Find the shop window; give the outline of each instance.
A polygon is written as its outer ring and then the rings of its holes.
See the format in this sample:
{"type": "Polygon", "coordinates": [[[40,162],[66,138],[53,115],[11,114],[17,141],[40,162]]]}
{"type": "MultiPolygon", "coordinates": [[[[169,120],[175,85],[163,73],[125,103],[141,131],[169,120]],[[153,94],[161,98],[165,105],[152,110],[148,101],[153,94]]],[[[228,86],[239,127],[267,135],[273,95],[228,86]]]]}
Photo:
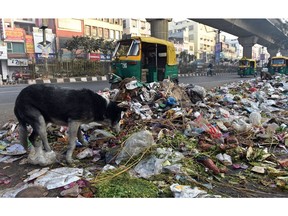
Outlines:
{"type": "Polygon", "coordinates": [[[93,26],[91,31],[91,35],[94,37],[98,36],[97,35],[97,27],[93,26]]]}
{"type": "Polygon", "coordinates": [[[104,29],[104,39],[108,39],[109,37],[109,29],[104,29]]]}
{"type": "Polygon", "coordinates": [[[86,36],[90,36],[91,34],[91,26],[85,25],[85,34],[86,36]]]}
{"type": "Polygon", "coordinates": [[[132,20],[132,26],[133,28],[137,28],[137,20],[133,19],[132,20]]]}
{"type": "Polygon", "coordinates": [[[98,28],[98,36],[101,38],[103,38],[103,28],[98,28]]]}
{"type": "Polygon", "coordinates": [[[115,38],[114,31],[115,30],[110,29],[110,34],[109,32],[110,38],[110,39],[114,39],[115,38]]]}
{"type": "Polygon", "coordinates": [[[25,53],[25,48],[24,43],[16,42],[7,42],[7,52],[10,53],[25,53]]]}
{"type": "Polygon", "coordinates": [[[119,31],[115,31],[115,39],[118,40],[120,39],[120,32],[119,31]]]}

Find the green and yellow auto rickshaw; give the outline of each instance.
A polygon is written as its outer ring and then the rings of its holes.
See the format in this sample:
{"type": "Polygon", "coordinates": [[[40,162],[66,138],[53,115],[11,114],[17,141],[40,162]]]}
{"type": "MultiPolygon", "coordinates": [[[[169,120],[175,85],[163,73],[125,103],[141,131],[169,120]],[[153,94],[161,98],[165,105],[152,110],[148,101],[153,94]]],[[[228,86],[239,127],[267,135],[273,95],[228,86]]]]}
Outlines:
{"type": "Polygon", "coordinates": [[[113,57],[112,64],[112,72],[109,77],[109,83],[111,84],[111,88],[115,88],[124,78],[128,78],[135,77],[139,81],[145,83],[156,82],[168,78],[173,82],[178,83],[178,62],[177,64],[175,49],[174,44],[168,41],[152,37],[148,37],[132,36],[134,37],[123,38],[117,42],[117,44],[112,56],[113,57]]]}
{"type": "Polygon", "coordinates": [[[282,56],[274,56],[276,57],[272,57],[271,60],[270,68],[268,69],[270,74],[274,75],[276,73],[284,74],[288,74],[288,57],[282,56]]]}
{"type": "Polygon", "coordinates": [[[252,75],[255,77],[257,76],[257,69],[256,69],[257,67],[256,60],[250,59],[243,57],[245,58],[243,58],[239,60],[238,75],[241,77],[252,75]]]}

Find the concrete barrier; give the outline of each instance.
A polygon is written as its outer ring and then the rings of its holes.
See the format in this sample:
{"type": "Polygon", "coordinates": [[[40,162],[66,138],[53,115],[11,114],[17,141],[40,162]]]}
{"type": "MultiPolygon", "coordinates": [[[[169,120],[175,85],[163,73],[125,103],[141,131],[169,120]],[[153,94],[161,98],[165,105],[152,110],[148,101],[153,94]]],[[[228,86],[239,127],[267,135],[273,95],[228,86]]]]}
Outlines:
{"type": "MultiPolygon", "coordinates": [[[[42,79],[20,80],[16,82],[19,84],[24,84],[49,83],[63,83],[82,82],[101,81],[106,81],[108,80],[107,76],[98,76],[94,77],[80,77],[62,78],[58,78],[42,79]]],[[[205,72],[197,73],[197,72],[195,73],[191,73],[179,74],[179,77],[203,76],[207,76],[207,73],[205,72]]],[[[216,75],[227,75],[227,73],[216,73],[216,75]]]]}

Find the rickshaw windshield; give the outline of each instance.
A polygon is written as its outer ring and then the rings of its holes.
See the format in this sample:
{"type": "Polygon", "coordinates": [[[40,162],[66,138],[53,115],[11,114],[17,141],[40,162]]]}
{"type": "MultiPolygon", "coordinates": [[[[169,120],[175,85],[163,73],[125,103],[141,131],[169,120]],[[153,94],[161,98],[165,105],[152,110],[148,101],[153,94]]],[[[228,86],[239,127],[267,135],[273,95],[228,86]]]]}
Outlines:
{"type": "Polygon", "coordinates": [[[115,49],[113,53],[113,57],[126,56],[135,56],[139,55],[140,45],[140,41],[138,40],[123,40],[118,42],[115,49]]]}
{"type": "Polygon", "coordinates": [[[285,60],[283,59],[272,59],[272,62],[271,63],[276,65],[280,65],[285,64],[285,60]]]}

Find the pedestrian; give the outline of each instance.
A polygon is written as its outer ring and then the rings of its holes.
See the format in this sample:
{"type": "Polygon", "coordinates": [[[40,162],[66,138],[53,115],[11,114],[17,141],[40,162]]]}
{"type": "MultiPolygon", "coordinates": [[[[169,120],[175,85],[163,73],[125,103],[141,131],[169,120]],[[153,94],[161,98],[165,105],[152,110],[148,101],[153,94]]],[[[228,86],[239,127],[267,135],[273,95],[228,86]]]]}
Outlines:
{"type": "Polygon", "coordinates": [[[212,77],[213,73],[212,75],[213,64],[210,62],[208,66],[208,71],[207,76],[211,75],[212,77]]]}
{"type": "Polygon", "coordinates": [[[10,83],[10,78],[8,74],[7,73],[6,79],[7,77],[6,82],[6,84],[10,84],[11,82],[10,83]]]}
{"type": "Polygon", "coordinates": [[[268,58],[267,68],[269,69],[271,65],[271,58],[268,58]]]}

